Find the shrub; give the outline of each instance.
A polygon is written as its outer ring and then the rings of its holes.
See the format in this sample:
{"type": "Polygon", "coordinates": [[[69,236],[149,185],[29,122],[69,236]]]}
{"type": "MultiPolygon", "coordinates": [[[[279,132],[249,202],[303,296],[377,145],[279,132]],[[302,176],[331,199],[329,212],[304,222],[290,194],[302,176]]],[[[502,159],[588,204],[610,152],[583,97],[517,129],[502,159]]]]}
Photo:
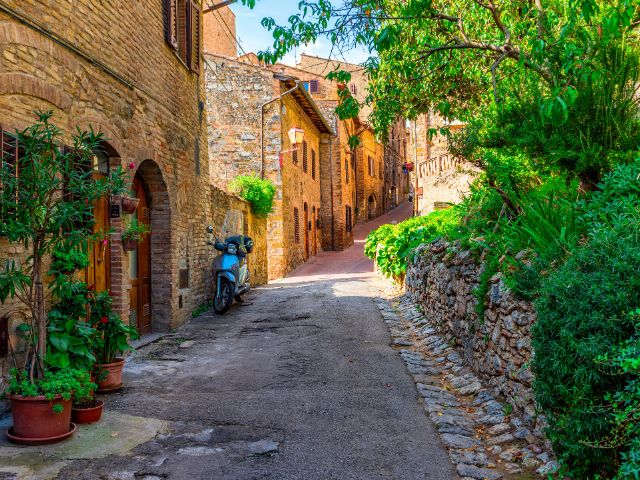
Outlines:
{"type": "Polygon", "coordinates": [[[637,335],[640,324],[637,316],[631,315],[640,305],[640,186],[637,179],[640,174],[640,160],[633,165],[621,166],[605,179],[601,192],[595,193],[590,201],[582,203],[583,213],[581,220],[586,229],[584,239],[571,251],[563,265],[542,278],[538,298],[535,302],[538,319],[533,329],[533,346],[535,354],[531,365],[536,377],[534,388],[537,400],[549,423],[548,436],[563,467],[563,473],[572,478],[589,479],[610,478],[619,473],[624,478],[631,478],[618,471],[621,460],[629,472],[638,457],[637,443],[628,435],[620,442],[611,442],[621,428],[628,425],[628,417],[620,413],[628,408],[635,413],[636,429],[640,407],[637,381],[637,370],[624,372],[603,360],[609,358],[617,345],[625,345],[637,335]]]}
{"type": "Polygon", "coordinates": [[[266,217],[273,211],[273,202],[276,191],[275,187],[271,181],[266,179],[261,179],[255,175],[240,175],[233,180],[229,185],[230,189],[238,194],[242,198],[249,202],[252,208],[252,212],[259,217],[266,217]]]}
{"type": "Polygon", "coordinates": [[[456,209],[450,209],[433,212],[425,216],[411,218],[396,225],[384,225],[370,233],[365,244],[365,252],[370,258],[374,258],[377,264],[385,275],[395,277],[402,277],[406,271],[407,265],[413,252],[419,246],[444,236],[458,225],[459,217],[456,209]]]}

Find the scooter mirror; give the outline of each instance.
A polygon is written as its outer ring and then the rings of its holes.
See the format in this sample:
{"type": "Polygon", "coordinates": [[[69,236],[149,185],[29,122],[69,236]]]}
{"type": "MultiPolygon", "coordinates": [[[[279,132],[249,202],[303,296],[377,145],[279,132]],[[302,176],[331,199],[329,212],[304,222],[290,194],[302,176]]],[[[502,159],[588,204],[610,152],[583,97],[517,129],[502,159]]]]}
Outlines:
{"type": "Polygon", "coordinates": [[[206,232],[209,234],[213,234],[214,230],[213,226],[210,225],[206,227],[206,232]]]}

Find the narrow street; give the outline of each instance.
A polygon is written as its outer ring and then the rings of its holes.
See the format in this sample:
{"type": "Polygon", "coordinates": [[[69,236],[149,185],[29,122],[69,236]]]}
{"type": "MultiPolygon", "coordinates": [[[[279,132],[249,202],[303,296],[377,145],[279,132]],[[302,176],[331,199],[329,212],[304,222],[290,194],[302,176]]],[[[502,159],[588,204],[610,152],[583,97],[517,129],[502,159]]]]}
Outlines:
{"type": "Polygon", "coordinates": [[[418,400],[416,389],[399,354],[390,345],[390,337],[368,287],[373,264],[361,254],[366,233],[376,225],[410,216],[410,204],[406,204],[358,230],[356,245],[343,253],[324,253],[284,280],[253,291],[242,306],[235,306],[223,318],[207,312],[167,338],[143,349],[127,364],[124,392],[106,397],[109,410],[140,417],[152,417],[166,422],[159,436],[137,447],[130,455],[76,461],[67,465],[57,477],[67,479],[259,479],[298,480],[435,479],[449,480],[456,477],[445,450],[418,400]]]}

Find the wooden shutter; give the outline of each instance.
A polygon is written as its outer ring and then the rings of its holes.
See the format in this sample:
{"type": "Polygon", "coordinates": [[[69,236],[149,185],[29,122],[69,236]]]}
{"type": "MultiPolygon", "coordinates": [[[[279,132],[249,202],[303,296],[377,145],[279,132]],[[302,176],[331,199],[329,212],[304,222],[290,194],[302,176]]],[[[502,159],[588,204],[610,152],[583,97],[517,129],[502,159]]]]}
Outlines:
{"type": "Polygon", "coordinates": [[[319,89],[319,84],[318,80],[310,80],[309,83],[309,92],[312,93],[318,93],[319,89]]]}
{"type": "Polygon", "coordinates": [[[312,149],[311,152],[311,160],[312,158],[311,169],[312,179],[315,179],[316,175],[316,153],[314,149],[312,149]]]}
{"type": "Polygon", "coordinates": [[[176,10],[177,50],[180,57],[184,63],[188,65],[189,55],[188,49],[189,37],[189,31],[188,24],[189,20],[188,11],[189,0],[175,0],[177,5],[176,10]]]}
{"type": "MultiPolygon", "coordinates": [[[[13,177],[14,182],[12,187],[4,186],[0,180],[0,191],[4,191],[5,188],[10,188],[14,191],[7,192],[7,196],[11,195],[8,202],[2,201],[0,207],[0,235],[4,234],[2,225],[9,217],[15,213],[18,204],[17,181],[19,173],[20,145],[16,136],[7,132],[0,127],[0,167],[6,172],[8,177],[13,177]]],[[[2,200],[5,199],[3,194],[2,200]]]]}
{"type": "Polygon", "coordinates": [[[303,151],[302,153],[303,157],[303,171],[306,173],[308,169],[308,153],[307,142],[303,141],[302,145],[303,151]]]}
{"type": "Polygon", "coordinates": [[[163,18],[165,38],[166,43],[174,49],[178,47],[177,35],[176,10],[177,0],[163,0],[163,18]]]}
{"type": "Polygon", "coordinates": [[[294,207],[294,237],[295,243],[300,243],[300,234],[299,215],[299,211],[297,207],[294,207]]]}
{"type": "Polygon", "coordinates": [[[196,0],[190,0],[190,4],[189,35],[190,35],[189,42],[189,60],[188,64],[190,69],[194,72],[200,74],[201,42],[202,37],[201,32],[201,9],[196,0]]]}
{"type": "Polygon", "coordinates": [[[298,151],[299,150],[295,149],[292,154],[292,160],[294,164],[297,164],[298,162],[298,151]]]}

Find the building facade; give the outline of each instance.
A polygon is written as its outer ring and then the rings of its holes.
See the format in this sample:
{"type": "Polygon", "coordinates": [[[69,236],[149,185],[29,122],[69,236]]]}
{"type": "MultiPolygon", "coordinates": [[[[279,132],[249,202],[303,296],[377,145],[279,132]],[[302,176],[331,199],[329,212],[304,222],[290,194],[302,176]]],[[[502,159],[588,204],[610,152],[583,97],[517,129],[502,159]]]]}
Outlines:
{"type": "Polygon", "coordinates": [[[236,32],[236,16],[229,6],[225,6],[220,8],[205,8],[203,12],[203,52],[231,58],[236,58],[238,54],[238,46],[236,32]]]}
{"type": "Polygon", "coordinates": [[[231,181],[239,175],[257,175],[272,181],[277,189],[273,212],[267,218],[268,254],[269,280],[280,278],[322,250],[323,226],[321,219],[321,183],[329,166],[329,159],[323,146],[333,134],[333,130],[308,92],[295,78],[251,63],[205,54],[205,65],[209,136],[209,150],[212,182],[221,188],[228,189],[231,181]],[[290,143],[289,132],[294,128],[303,129],[304,141],[296,148],[290,143]]]}
{"type": "Polygon", "coordinates": [[[433,112],[421,115],[415,120],[408,123],[408,157],[413,165],[412,182],[414,194],[414,210],[417,215],[423,215],[437,209],[446,208],[453,204],[459,203],[468,192],[471,183],[478,171],[462,159],[454,156],[449,151],[449,144],[447,136],[438,132],[442,128],[447,128],[452,133],[459,132],[465,125],[457,121],[449,122],[433,112]],[[431,130],[439,133],[430,135],[431,130]]]}
{"type": "MultiPolygon", "coordinates": [[[[143,333],[168,330],[184,323],[198,306],[211,298],[211,262],[214,254],[206,244],[205,225],[212,224],[231,233],[243,231],[256,237],[259,248],[265,248],[265,225],[252,217],[248,203],[211,187],[207,145],[204,84],[201,55],[201,11],[199,1],[177,2],[157,0],[142,3],[119,0],[97,4],[91,0],[52,2],[41,0],[5,0],[0,7],[0,123],[4,148],[12,132],[35,122],[34,110],[53,111],[53,121],[68,138],[78,128],[103,132],[105,140],[95,162],[96,173],[105,175],[116,166],[134,164],[134,190],[141,202],[133,217],[122,214],[108,199],[96,206],[96,228],[112,229],[105,246],[94,246],[86,281],[98,290],[110,290],[116,311],[143,333]],[[150,226],[151,234],[134,252],[124,252],[120,236],[125,224],[135,217],[150,226]]],[[[25,257],[20,248],[0,238],[0,259],[25,257]]],[[[254,261],[265,256],[255,254],[252,267],[257,282],[266,281],[266,265],[254,261]]],[[[13,305],[0,305],[0,316],[12,309],[13,305]]]]}

